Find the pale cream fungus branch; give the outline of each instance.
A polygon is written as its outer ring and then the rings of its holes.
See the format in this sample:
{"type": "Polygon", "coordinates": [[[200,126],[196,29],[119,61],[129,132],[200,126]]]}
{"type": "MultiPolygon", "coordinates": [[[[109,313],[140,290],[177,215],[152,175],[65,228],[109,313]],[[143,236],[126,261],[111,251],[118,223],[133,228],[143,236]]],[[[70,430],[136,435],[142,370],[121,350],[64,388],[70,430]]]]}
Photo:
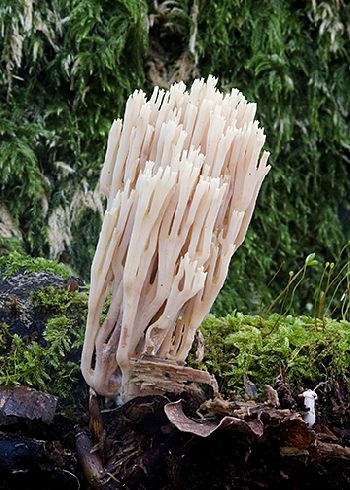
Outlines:
{"type": "Polygon", "coordinates": [[[88,315],[81,367],[87,383],[102,395],[116,398],[121,403],[139,395],[187,389],[197,391],[199,383],[209,383],[215,388],[215,380],[208,374],[184,366],[198,328],[211,307],[225,280],[232,255],[244,239],[261,185],[270,168],[267,164],[269,154],[261,149],[266,139],[263,130],[255,119],[256,105],[248,102],[237,89],[225,95],[216,89],[216,79],[210,75],[207,81],[196,79],[189,91],[183,83],[174,84],[167,93],[156,86],[149,101],[142,91],[137,91],[128,99],[123,120],[114,121],[109,134],[105,162],[101,173],[100,186],[107,199],[106,211],[92,267],[88,315]]]}

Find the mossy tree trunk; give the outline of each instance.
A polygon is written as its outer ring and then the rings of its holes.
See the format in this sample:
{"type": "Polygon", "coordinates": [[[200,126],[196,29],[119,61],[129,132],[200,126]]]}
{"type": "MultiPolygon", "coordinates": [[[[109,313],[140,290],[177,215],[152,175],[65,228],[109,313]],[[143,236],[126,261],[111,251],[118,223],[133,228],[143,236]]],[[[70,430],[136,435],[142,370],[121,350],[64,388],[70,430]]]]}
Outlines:
{"type": "MultiPolygon", "coordinates": [[[[136,86],[149,90],[153,83],[166,84],[180,78],[190,80],[193,76],[213,74],[219,77],[221,86],[227,89],[236,86],[258,104],[258,116],[266,130],[273,168],[260,197],[256,214],[244,248],[240,250],[232,265],[230,278],[216,305],[216,311],[223,313],[234,308],[251,311],[270,301],[273,290],[278,291],[292,269],[312,250],[331,261],[348,237],[349,197],[348,187],[350,84],[349,4],[333,0],[301,3],[293,0],[254,1],[228,0],[206,2],[202,0],[180,0],[176,3],[122,0],[112,4],[105,0],[57,0],[49,5],[45,2],[5,0],[0,11],[1,75],[0,79],[1,117],[0,165],[2,250],[23,246],[28,253],[62,259],[86,279],[97,238],[103,204],[95,187],[102,162],[108,129],[113,119],[121,114],[127,96],[136,86]],[[269,290],[265,286],[280,266],[282,271],[269,290]]],[[[303,308],[309,298],[307,286],[295,298],[297,306],[303,308]]]]}

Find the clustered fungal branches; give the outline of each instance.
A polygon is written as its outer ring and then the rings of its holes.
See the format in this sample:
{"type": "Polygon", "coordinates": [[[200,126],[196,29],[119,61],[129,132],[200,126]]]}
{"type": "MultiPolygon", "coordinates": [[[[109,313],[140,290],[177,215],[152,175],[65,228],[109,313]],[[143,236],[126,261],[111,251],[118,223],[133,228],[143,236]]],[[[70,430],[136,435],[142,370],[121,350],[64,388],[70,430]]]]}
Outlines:
{"type": "Polygon", "coordinates": [[[107,207],[92,267],[88,317],[82,359],[82,371],[87,383],[102,395],[115,397],[124,402],[140,394],[179,390],[191,382],[212,383],[210,375],[184,366],[197,329],[210,309],[226,278],[231,257],[245,237],[261,184],[269,169],[267,162],[269,154],[261,149],[266,139],[263,130],[255,120],[256,104],[248,103],[238,89],[224,95],[216,87],[216,79],[210,76],[207,81],[196,79],[188,92],[183,82],[173,84],[168,92],[155,88],[149,101],[142,91],[136,91],[127,101],[124,120],[114,121],[109,134],[105,161],[99,184],[107,199],[107,207]],[[103,321],[101,315],[107,301],[108,311],[103,321]]]}

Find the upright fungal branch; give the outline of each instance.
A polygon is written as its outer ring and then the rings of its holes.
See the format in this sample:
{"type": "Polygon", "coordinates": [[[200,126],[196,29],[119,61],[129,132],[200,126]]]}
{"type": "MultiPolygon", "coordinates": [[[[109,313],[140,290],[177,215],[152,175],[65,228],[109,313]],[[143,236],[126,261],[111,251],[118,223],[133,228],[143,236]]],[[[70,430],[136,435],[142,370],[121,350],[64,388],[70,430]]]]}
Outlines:
{"type": "Polygon", "coordinates": [[[142,394],[181,390],[185,384],[194,388],[195,383],[213,383],[209,375],[184,366],[197,329],[210,309],[225,280],[232,255],[244,239],[262,181],[270,169],[267,163],[269,153],[261,151],[265,141],[264,131],[255,120],[256,105],[248,102],[237,89],[225,95],[215,88],[217,80],[210,76],[206,82],[197,78],[188,92],[183,82],[175,84],[166,92],[156,87],[148,102],[143,91],[136,91],[127,101],[124,120],[114,121],[109,134],[105,160],[99,184],[107,199],[107,207],[92,267],[88,317],[82,359],[82,371],[87,383],[102,395],[116,397],[122,402],[142,394]],[[107,303],[109,308],[104,318],[103,312],[107,303]]]}

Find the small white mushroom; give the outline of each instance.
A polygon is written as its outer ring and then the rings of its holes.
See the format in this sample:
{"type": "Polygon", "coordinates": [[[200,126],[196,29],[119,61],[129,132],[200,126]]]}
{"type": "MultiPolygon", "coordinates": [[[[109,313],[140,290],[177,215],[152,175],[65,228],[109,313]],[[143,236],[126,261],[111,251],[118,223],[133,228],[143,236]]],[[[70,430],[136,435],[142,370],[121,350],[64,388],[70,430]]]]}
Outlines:
{"type": "Polygon", "coordinates": [[[311,428],[315,423],[316,418],[316,414],[315,403],[317,399],[317,395],[314,390],[309,389],[305,391],[300,395],[300,396],[304,398],[304,407],[310,410],[305,414],[303,418],[306,424],[311,428]]]}

